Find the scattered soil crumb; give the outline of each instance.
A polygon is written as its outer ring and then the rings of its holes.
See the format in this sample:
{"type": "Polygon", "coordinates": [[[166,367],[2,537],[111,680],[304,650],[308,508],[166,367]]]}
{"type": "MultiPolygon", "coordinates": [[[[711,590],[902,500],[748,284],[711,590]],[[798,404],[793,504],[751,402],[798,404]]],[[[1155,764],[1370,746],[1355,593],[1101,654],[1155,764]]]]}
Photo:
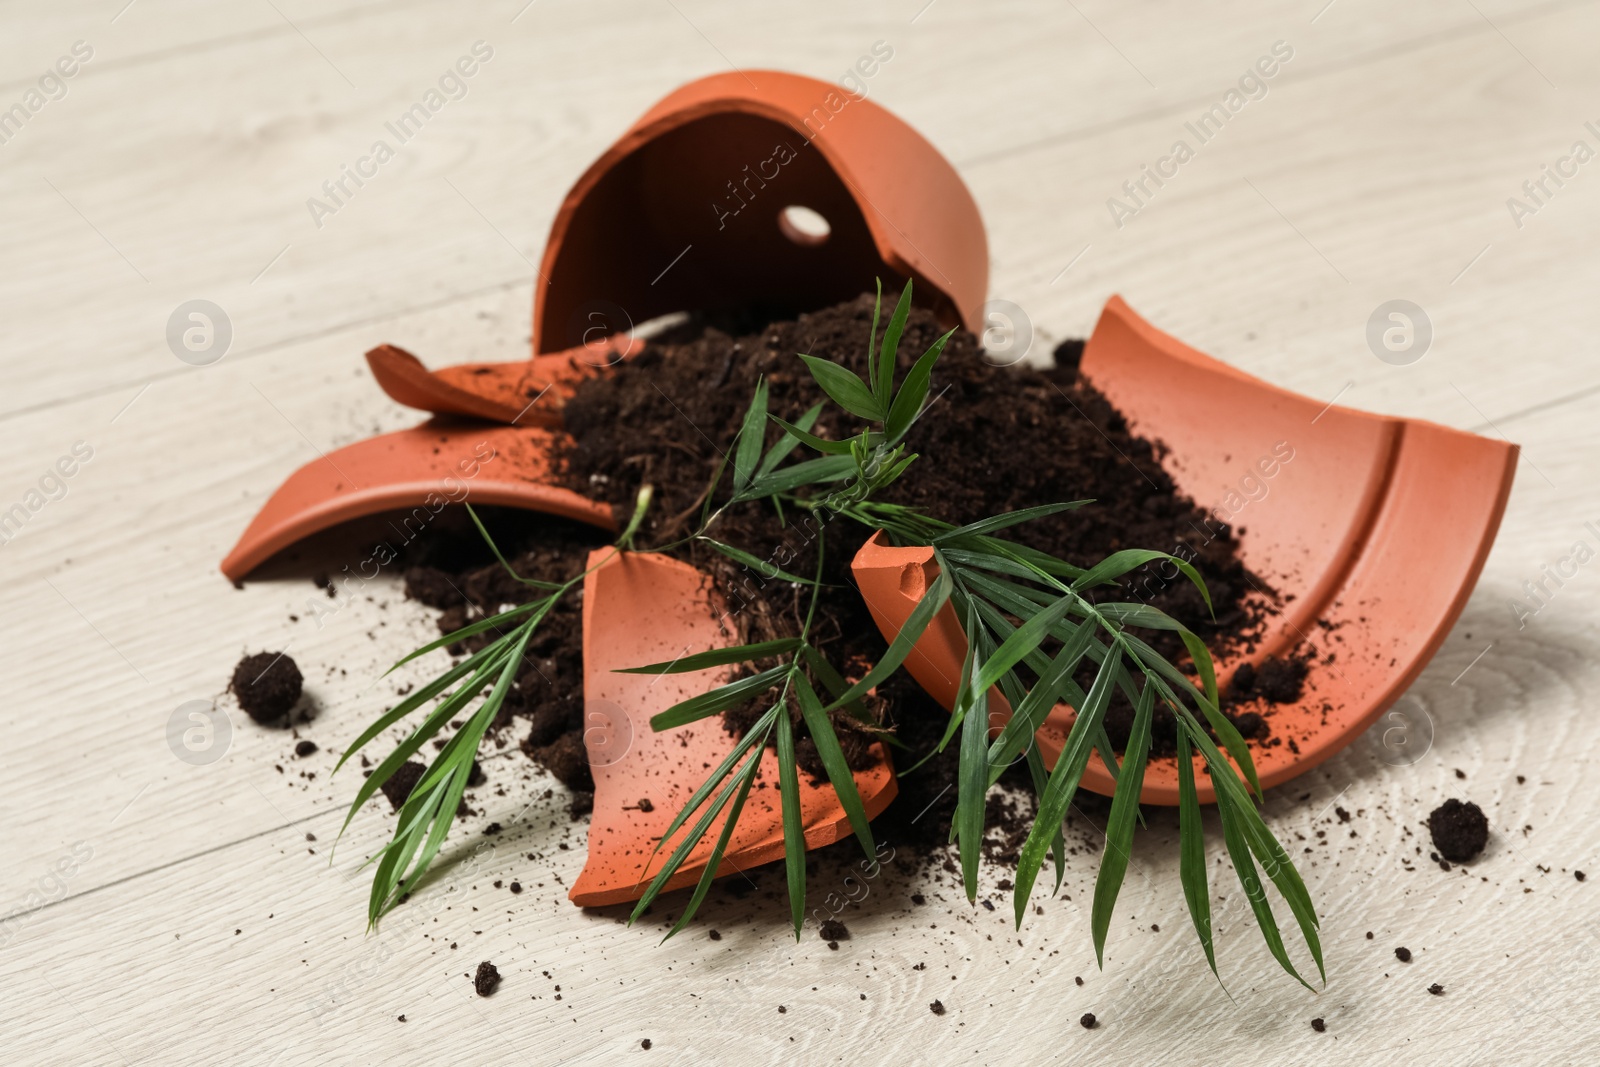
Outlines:
{"type": "Polygon", "coordinates": [[[294,753],[297,758],[305,758],[318,752],[318,747],[315,742],[308,739],[299,741],[295,746],[294,753]]]}
{"type": "Polygon", "coordinates": [[[850,933],[846,925],[841,921],[834,919],[829,919],[820,924],[819,930],[821,938],[826,941],[836,942],[850,939],[850,933]]]}
{"type": "Polygon", "coordinates": [[[929,1008],[932,1013],[937,1016],[942,1016],[946,1013],[946,1009],[940,1000],[936,999],[929,1004],[929,1008]]]}
{"type": "Polygon", "coordinates": [[[1081,1025],[1086,1029],[1092,1030],[1096,1028],[1098,1024],[1096,1016],[1092,1013],[1085,1013],[1079,1020],[1081,1025]]]}
{"type": "Polygon", "coordinates": [[[648,1050],[652,1048],[652,1042],[650,1038],[641,1039],[641,1049],[648,1050]]]}
{"type": "Polygon", "coordinates": [[[1326,1031],[1325,1019],[1318,1017],[1311,1020],[1311,1026],[1316,1032],[1321,1033],[1326,1031]]]}
{"type": "Polygon", "coordinates": [[[1445,988],[1436,982],[1428,987],[1428,992],[1433,995],[1438,996],[1442,996],[1445,992],[1445,988]]]}
{"type": "Polygon", "coordinates": [[[479,996],[486,997],[494,993],[500,984],[501,977],[496,967],[490,961],[483,961],[478,965],[474,978],[474,989],[479,996]]]}
{"type": "Polygon", "coordinates": [[[1412,954],[1408,948],[1404,947],[1396,947],[1395,952],[1396,958],[1402,962],[1409,963],[1412,959],[1412,954]]]}
{"type": "Polygon", "coordinates": [[[1488,820],[1476,803],[1450,798],[1429,814],[1428,823],[1434,846],[1444,859],[1457,863],[1463,863],[1473,859],[1482,852],[1488,838],[1488,820]]]}

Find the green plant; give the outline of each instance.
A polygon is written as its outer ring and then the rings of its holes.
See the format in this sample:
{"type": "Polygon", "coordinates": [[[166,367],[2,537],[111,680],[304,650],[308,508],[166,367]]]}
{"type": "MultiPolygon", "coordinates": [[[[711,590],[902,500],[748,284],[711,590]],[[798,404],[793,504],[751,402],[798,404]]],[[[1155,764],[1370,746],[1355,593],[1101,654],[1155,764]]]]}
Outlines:
{"type": "MultiPolygon", "coordinates": [[[[1177,718],[1180,783],[1180,877],[1191,918],[1215,974],[1203,831],[1191,757],[1198,752],[1215,786],[1224,842],[1269,949],[1286,971],[1305,984],[1289,958],[1256,864],[1284,899],[1322,975],[1316,913],[1302,880],[1254,806],[1261,790],[1247,745],[1218,707],[1214,663],[1200,638],[1151,605],[1101,600],[1126,573],[1158,559],[1174,565],[1211,603],[1203,579],[1189,563],[1159,551],[1123,550],[1086,569],[999,536],[1011,526],[1082,507],[1082,500],[1020,510],[958,527],[913,508],[874,499],[914,464],[905,437],[926,407],[933,371],[950,334],[937,340],[896,383],[896,356],[911,304],[908,282],[879,342],[875,308],[865,380],[845,367],[809,356],[800,357],[831,402],[860,422],[855,435],[835,441],[814,433],[822,403],[791,424],[769,413],[767,384],[759,381],[735,439],[708,486],[694,531],[650,551],[669,552],[695,540],[762,574],[810,587],[810,606],[797,634],[633,668],[638,673],[678,673],[736,665],[745,672],[652,718],[653,729],[668,730],[763,699],[771,704],[674,817],[656,850],[671,849],[632,913],[637,919],[721,819],[704,872],[668,937],[688,924],[705,898],[769,744],[776,745],[791,918],[797,937],[803,924],[806,885],[795,741],[796,721],[809,732],[837,797],[869,859],[876,853],[872,833],[830,716],[841,712],[875,727],[861,700],[900,668],[910,650],[941,610],[953,610],[969,642],[958,693],[940,749],[958,744],[957,806],[951,829],[968,898],[975,899],[987,792],[1013,762],[1024,760],[1039,798],[1036,820],[1020,854],[1013,895],[1019,927],[1046,855],[1052,856],[1057,891],[1064,875],[1063,819],[1090,758],[1100,758],[1116,784],[1091,914],[1093,942],[1099,959],[1128,863],[1157,701],[1177,718]],[[849,683],[810,639],[823,571],[825,524],[840,517],[886,533],[897,544],[932,546],[938,573],[888,650],[861,678],[849,683]],[[818,569],[812,577],[792,574],[710,534],[729,508],[764,505],[814,522],[818,569]],[[1032,740],[1050,710],[1065,700],[1077,713],[1055,768],[1047,769],[1032,740]],[[1133,727],[1120,764],[1104,729],[1105,709],[1119,690],[1134,707],[1133,727]],[[1193,662],[1200,687],[1137,635],[1137,631],[1175,631],[1193,662]],[[989,703],[995,690],[1010,704],[1012,716],[993,738],[989,703]],[[802,445],[817,455],[789,462],[802,445]]],[[[432,699],[441,702],[358,790],[351,814],[402,764],[492,683],[477,710],[444,745],[401,810],[395,836],[379,854],[368,915],[373,922],[426,871],[452,821],[478,744],[502,703],[529,637],[554,604],[582,579],[581,574],[560,585],[542,583],[547,596],[434,641],[401,662],[493,627],[501,636],[407,698],[361,734],[344,758],[432,699]]],[[[629,548],[650,499],[644,492],[617,549],[629,548]]]]}

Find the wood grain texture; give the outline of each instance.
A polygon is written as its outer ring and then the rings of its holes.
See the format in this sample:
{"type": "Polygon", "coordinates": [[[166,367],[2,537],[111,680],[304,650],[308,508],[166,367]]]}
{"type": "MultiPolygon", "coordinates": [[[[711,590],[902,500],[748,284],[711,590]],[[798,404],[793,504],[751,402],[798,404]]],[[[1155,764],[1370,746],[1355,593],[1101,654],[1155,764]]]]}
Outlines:
{"type": "MultiPolygon", "coordinates": [[[[0,847],[0,1022],[8,1063],[613,1063],[621,1055],[721,1062],[1140,1063],[1583,1063],[1591,1059],[1600,957],[1592,874],[1600,873],[1595,564],[1586,565],[1521,628],[1510,604],[1600,518],[1596,338],[1600,172],[1588,164],[1518,229],[1504,203],[1599,122],[1593,4],[1175,4],[895,3],[750,9],[726,2],[477,5],[139,2],[8,11],[0,48],[0,105],[9,106],[78,38],[97,50],[67,91],[0,147],[0,301],[8,343],[0,357],[0,508],[10,507],[80,440],[94,455],[0,552],[6,602],[0,847]],[[585,826],[568,821],[560,788],[512,752],[491,756],[477,815],[452,837],[452,867],[373,935],[364,934],[364,856],[387,836],[390,818],[373,805],[327,861],[355,775],[330,776],[334,755],[418,673],[379,674],[434,626],[387,575],[318,627],[307,574],[352,562],[353,542],[332,537],[306,549],[300,562],[235,591],[214,567],[272,487],[319,451],[416,421],[375,389],[359,354],[386,340],[438,362],[515,358],[526,349],[536,253],[564,188],[649,103],[682,80],[736,63],[835,77],[880,38],[896,48],[870,92],[918,126],[960,166],[990,226],[994,295],[1027,309],[1037,349],[1085,331],[1110,292],[1196,347],[1305,394],[1507,436],[1525,447],[1506,522],[1467,612],[1403,706],[1433,737],[1418,763],[1390,767],[1367,740],[1268,797],[1269,822],[1299,854],[1323,915],[1330,982],[1317,997],[1285,980],[1259,944],[1213,840],[1222,991],[1195,950],[1176,878],[1176,821],[1157,812],[1140,839],[1100,973],[1086,924],[1099,831],[1075,814],[1067,885],[1016,934],[994,868],[983,876],[994,911],[966,906],[952,875],[926,881],[892,863],[845,916],[854,937],[839,948],[785,936],[781,872],[753,872],[760,889],[740,900],[721,889],[688,935],[657,947],[675,900],[639,928],[564,901],[582,859],[585,826]],[[319,754],[296,761],[292,742],[235,714],[227,755],[201,767],[174,758],[165,730],[181,702],[219,697],[240,651],[287,646],[306,669],[319,754]],[[497,49],[468,92],[318,230],[304,203],[478,38],[497,49]],[[1119,229],[1105,204],[1278,39],[1296,48],[1280,75],[1119,229]],[[1483,804],[1494,832],[1483,860],[1447,873],[1428,862],[1424,814],[1453,794],[1483,804]],[[199,295],[228,309],[236,340],[220,364],[191,369],[166,351],[163,324],[176,303],[199,295]],[[1372,308],[1396,296],[1421,303],[1436,328],[1432,351],[1411,367],[1379,363],[1362,338],[1372,308]],[[479,1001],[464,975],[487,958],[506,976],[496,997],[479,1001]]],[[[848,873],[830,858],[811,881],[820,898],[848,873]]]]}

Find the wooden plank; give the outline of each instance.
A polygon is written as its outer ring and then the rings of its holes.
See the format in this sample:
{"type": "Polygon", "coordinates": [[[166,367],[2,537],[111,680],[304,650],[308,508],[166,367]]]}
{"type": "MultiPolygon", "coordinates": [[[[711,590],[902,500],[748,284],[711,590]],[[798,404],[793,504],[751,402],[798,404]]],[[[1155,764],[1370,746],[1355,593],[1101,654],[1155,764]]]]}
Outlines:
{"type": "MultiPolygon", "coordinates": [[[[114,27],[138,38],[127,46],[130,57],[149,53],[174,24],[196,39],[175,86],[170,68],[154,62],[115,63],[120,45],[107,43],[103,68],[88,63],[65,99],[47,106],[9,144],[0,190],[15,207],[0,258],[7,285],[0,312],[26,323],[4,356],[9,382],[0,415],[97,391],[111,392],[182,372],[165,343],[166,320],[181,302],[203,296],[225,308],[233,324],[233,359],[514,280],[528,280],[560,196],[582,168],[656,98],[683,81],[726,65],[780,66],[835,80],[878,39],[903,42],[867,90],[927,131],[952,158],[978,160],[1087,127],[1099,131],[1132,115],[1207,101],[1302,16],[1285,3],[1268,15],[1222,18],[1169,6],[1170,35],[1155,35],[1143,63],[1161,74],[1152,90],[1092,26],[1070,10],[1051,15],[1032,47],[1071,50],[1073,64],[1009,60],[1014,35],[980,32],[993,14],[942,3],[913,23],[902,12],[865,19],[844,4],[752,23],[728,5],[596,10],[537,5],[515,23],[462,7],[337,11],[302,35],[271,26],[265,8],[232,37],[211,21],[132,9],[114,27]],[[480,38],[498,51],[456,100],[332,215],[313,218],[307,202],[363,155],[448,66],[480,38]],[[977,91],[998,69],[1018,81],[1008,99],[1074,102],[1070,106],[1024,107],[1000,123],[977,91]],[[142,100],[139,122],[126,121],[120,102],[142,100]]],[[[1438,3],[1401,22],[1381,44],[1355,20],[1326,15],[1315,28],[1322,63],[1339,64],[1453,33],[1500,41],[1474,14],[1438,3]]],[[[31,69],[76,39],[64,24],[30,36],[31,69]]],[[[1039,16],[1019,5],[1016,20],[1035,23],[1039,16]]],[[[1001,264],[1018,253],[996,241],[1001,264]]],[[[1514,27],[1529,15],[1496,15],[1514,27]]],[[[1133,33],[1117,16],[1108,31],[1133,33]]]]}

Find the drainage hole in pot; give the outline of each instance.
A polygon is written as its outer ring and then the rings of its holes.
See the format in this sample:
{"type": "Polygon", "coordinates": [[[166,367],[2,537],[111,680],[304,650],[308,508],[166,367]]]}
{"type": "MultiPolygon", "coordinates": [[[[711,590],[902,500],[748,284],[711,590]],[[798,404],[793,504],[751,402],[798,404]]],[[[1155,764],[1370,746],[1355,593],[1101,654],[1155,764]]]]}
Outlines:
{"type": "Polygon", "coordinates": [[[826,218],[812,209],[799,205],[790,205],[781,210],[778,217],[779,230],[792,242],[800,246],[813,247],[825,243],[831,234],[831,227],[826,218]]]}

